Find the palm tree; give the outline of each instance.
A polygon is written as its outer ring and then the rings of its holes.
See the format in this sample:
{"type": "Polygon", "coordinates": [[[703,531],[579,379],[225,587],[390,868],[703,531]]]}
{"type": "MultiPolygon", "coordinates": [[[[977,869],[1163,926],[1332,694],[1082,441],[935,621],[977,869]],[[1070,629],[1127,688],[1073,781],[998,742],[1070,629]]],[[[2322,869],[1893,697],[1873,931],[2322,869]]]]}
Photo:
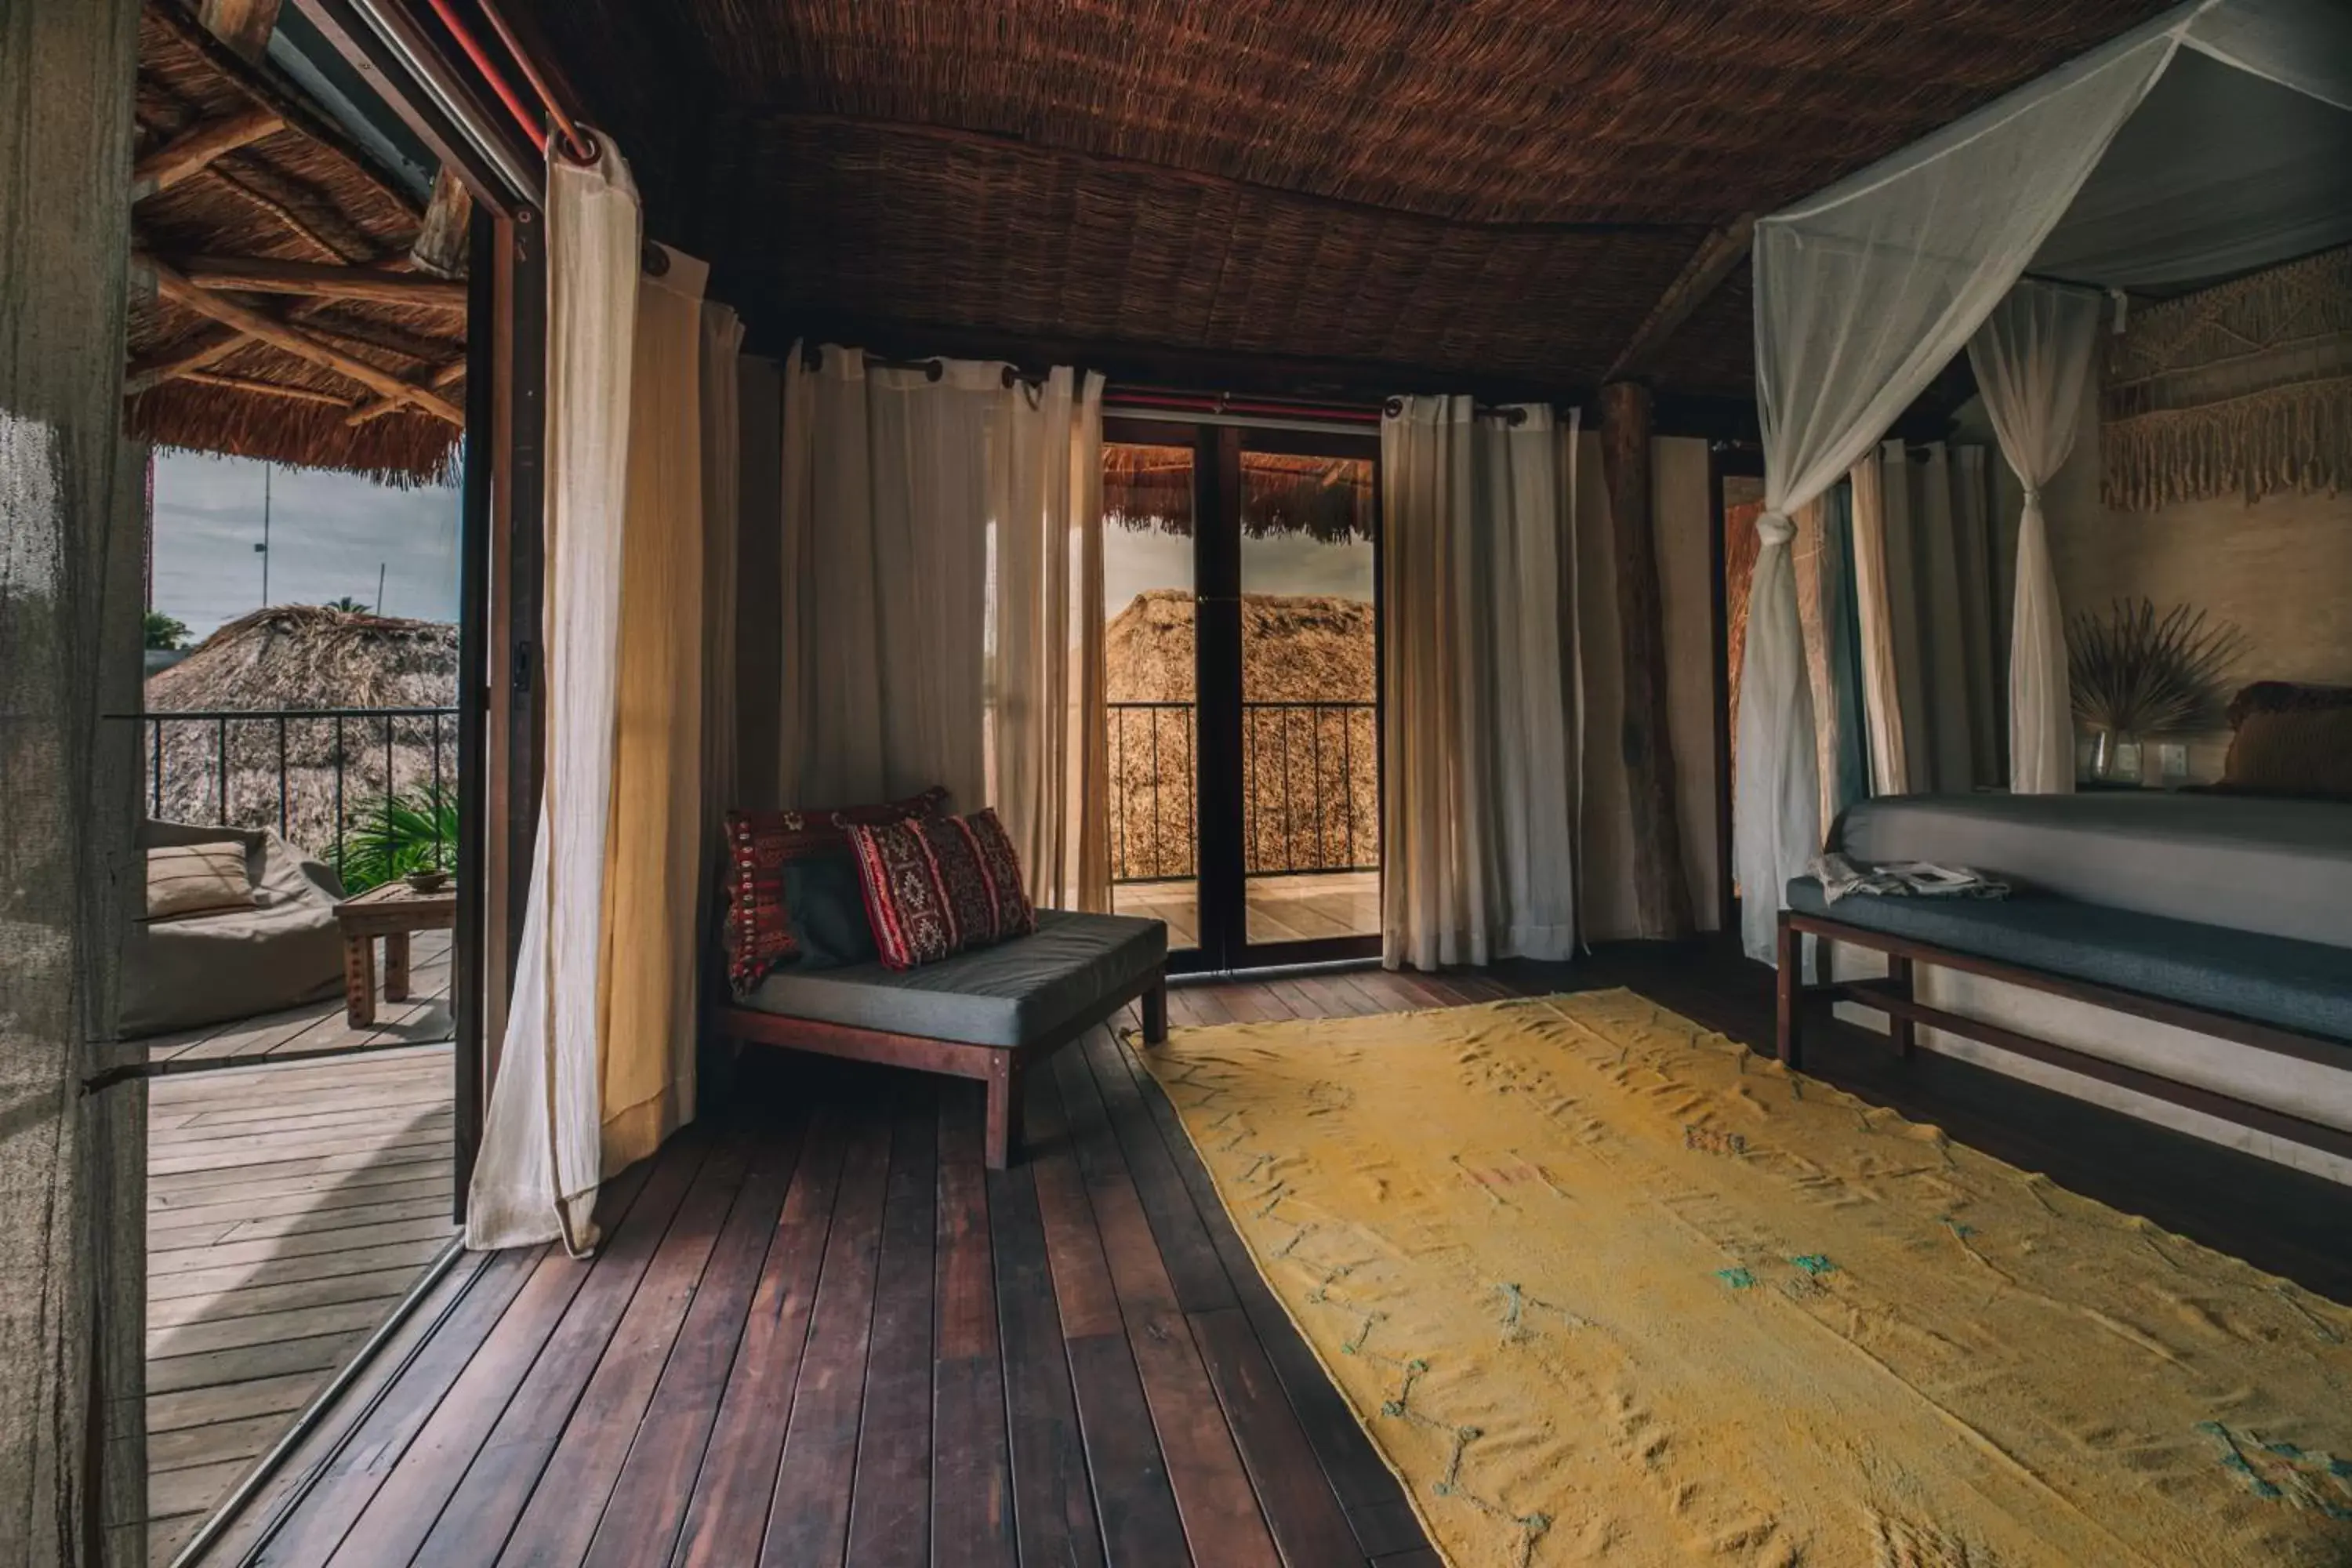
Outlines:
{"type": "Polygon", "coordinates": [[[323,607],[348,613],[369,613],[370,605],[347,595],[328,602],[323,607]]]}

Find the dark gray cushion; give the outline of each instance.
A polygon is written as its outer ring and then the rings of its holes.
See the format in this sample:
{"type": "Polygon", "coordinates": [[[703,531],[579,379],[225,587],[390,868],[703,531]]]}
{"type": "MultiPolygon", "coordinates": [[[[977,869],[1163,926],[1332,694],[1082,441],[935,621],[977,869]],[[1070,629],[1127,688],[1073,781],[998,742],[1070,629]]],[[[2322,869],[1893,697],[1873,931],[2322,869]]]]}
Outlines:
{"type": "Polygon", "coordinates": [[[1832,840],[1836,847],[1856,862],[1923,860],[1977,868],[2017,887],[2118,910],[2352,948],[2352,803],[2173,794],[2150,790],[2041,795],[1985,795],[1893,797],[1857,803],[1843,813],[1832,840]]]}
{"type": "Polygon", "coordinates": [[[854,853],[846,849],[791,859],[782,868],[787,918],[798,952],[790,965],[804,973],[876,962],[878,952],[864,901],[862,880],[854,853]]]}
{"type": "Polygon", "coordinates": [[[2041,895],[2022,895],[1998,900],[1853,894],[1831,906],[1818,880],[1808,876],[1788,884],[1790,908],[1949,949],[2325,1037],[2352,1041],[2352,951],[2041,895]]]}
{"type": "Polygon", "coordinates": [[[1163,964],[1166,954],[1166,926],[1157,920],[1041,910],[1038,930],[1030,935],[899,973],[872,963],[809,973],[793,965],[771,973],[740,1005],[773,1015],[981,1045],[1016,1046],[1038,1040],[1104,1006],[1105,1001],[1163,964]]]}

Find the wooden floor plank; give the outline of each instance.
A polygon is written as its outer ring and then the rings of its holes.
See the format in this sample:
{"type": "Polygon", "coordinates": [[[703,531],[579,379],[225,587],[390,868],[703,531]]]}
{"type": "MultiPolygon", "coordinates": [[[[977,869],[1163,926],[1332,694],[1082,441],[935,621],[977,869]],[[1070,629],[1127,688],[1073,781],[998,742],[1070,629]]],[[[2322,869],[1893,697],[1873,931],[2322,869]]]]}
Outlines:
{"type": "Polygon", "coordinates": [[[664,1148],[630,1212],[638,1224],[623,1224],[585,1268],[586,1275],[415,1555],[421,1563],[486,1563],[496,1562],[563,1433],[577,1403],[701,1164],[708,1145],[689,1132],[664,1148]]]}
{"type": "MultiPolygon", "coordinates": [[[[823,1568],[844,1562],[890,1163],[891,1127],[870,1099],[852,1126],[809,1329],[758,1563],[764,1568],[823,1568]]],[[[883,1074],[861,1075],[886,1083],[883,1074]]]]}
{"type": "Polygon", "coordinates": [[[895,1126],[856,1458],[846,1561],[859,1568],[921,1568],[931,1557],[932,1387],[939,1104],[935,1079],[903,1074],[895,1126]]]}
{"type": "Polygon", "coordinates": [[[982,1103],[978,1085],[941,1085],[937,1148],[932,1419],[934,1434],[949,1435],[934,1447],[930,1531],[932,1568],[1012,1568],[1017,1558],[1006,1396],[990,1244],[992,1221],[981,1154],[982,1103]]]}
{"type": "Polygon", "coordinates": [[[781,1117],[762,1120],[764,1135],[745,1139],[745,1173],[642,1422],[638,1425],[584,1561],[592,1568],[625,1568],[667,1563],[678,1540],[725,1386],[751,1316],[763,1263],[789,1189],[801,1144],[798,1124],[781,1117]]]}
{"type": "Polygon", "coordinates": [[[499,1562],[507,1568],[576,1568],[583,1560],[660,1379],[747,1172],[749,1148],[743,1140],[727,1138],[710,1149],[669,1226],[662,1236],[556,1439],[499,1562]]]}
{"type": "Polygon", "coordinates": [[[1184,1562],[1182,1523],[1103,1244],[1052,1073],[1031,1073],[1026,1114],[1036,1200],[1045,1237],[1087,1469],[1092,1480],[1104,1548],[1112,1565],[1184,1562]]]}
{"type": "Polygon", "coordinates": [[[785,1202],[762,1262],[750,1315],[721,1394],[706,1452],[714,1461],[702,1464],[694,1480],[675,1561],[682,1568],[737,1568],[756,1562],[763,1540],[842,1176],[847,1131],[837,1110],[817,1106],[785,1202]]]}
{"type": "MultiPolygon", "coordinates": [[[[1170,1270],[1080,1053],[1068,1050],[1056,1058],[1055,1072],[1130,1347],[1193,1560],[1229,1564],[1237,1568],[1274,1568],[1279,1558],[1195,1343],[1192,1339],[1170,1270]]],[[[1204,1266],[1223,1285],[1223,1271],[1211,1254],[1204,1266]]]]}
{"type": "Polygon", "coordinates": [[[1031,1157],[1015,1170],[985,1173],[1004,1397],[1008,1455],[1018,1558],[1023,1564],[1071,1564],[1073,1568],[1103,1568],[1104,1552],[1081,1436],[1071,1365],[1066,1356],[1055,1304],[1052,1268],[1034,1181],[1041,1159],[1041,1131],[1033,1119],[1027,1128],[1031,1157]]]}

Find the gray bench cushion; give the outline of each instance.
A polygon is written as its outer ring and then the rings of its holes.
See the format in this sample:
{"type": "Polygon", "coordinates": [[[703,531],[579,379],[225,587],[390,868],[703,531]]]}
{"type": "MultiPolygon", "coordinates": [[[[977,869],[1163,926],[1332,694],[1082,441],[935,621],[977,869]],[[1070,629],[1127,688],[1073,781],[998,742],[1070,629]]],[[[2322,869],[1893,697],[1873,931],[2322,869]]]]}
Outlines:
{"type": "Polygon", "coordinates": [[[2024,890],[2197,924],[2223,925],[2277,937],[2352,947],[2352,804],[2146,791],[2113,791],[2049,795],[1986,795],[1891,797],[1856,803],[1843,813],[1834,839],[1839,848],[1856,862],[1925,860],[1980,869],[2024,890]]]}
{"type": "Polygon", "coordinates": [[[2352,1041],[2352,951],[2041,895],[2022,895],[2001,900],[1853,895],[1830,905],[1818,880],[1808,876],[1787,885],[1792,910],[1982,957],[2076,978],[2311,1034],[2352,1041]]]}
{"type": "Polygon", "coordinates": [[[872,963],[807,973],[788,966],[772,973],[740,1005],[775,1016],[981,1045],[1009,1047],[1033,1043],[1084,1016],[1165,963],[1166,928],[1159,920],[1040,910],[1038,930],[1033,935],[898,973],[872,963]]]}

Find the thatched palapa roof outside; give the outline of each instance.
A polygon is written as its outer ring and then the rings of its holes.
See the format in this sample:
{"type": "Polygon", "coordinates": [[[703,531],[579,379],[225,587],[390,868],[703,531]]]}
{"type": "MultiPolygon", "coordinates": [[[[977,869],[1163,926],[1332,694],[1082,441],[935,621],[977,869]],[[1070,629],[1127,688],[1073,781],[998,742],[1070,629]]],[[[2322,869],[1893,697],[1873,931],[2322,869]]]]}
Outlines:
{"type": "MultiPolygon", "coordinates": [[[[216,630],[184,659],[146,680],[144,707],[151,713],[449,707],[456,703],[457,626],[313,606],[278,606],[254,612],[216,630]]],[[[430,717],[342,721],[293,717],[284,722],[287,837],[314,854],[331,858],[337,839],[337,757],[342,762],[341,821],[347,828],[387,794],[387,759],[391,791],[413,795],[433,784],[435,722],[430,717]]],[[[154,761],[142,758],[142,799],[152,814],[172,820],[277,828],[279,825],[279,725],[273,720],[164,722],[160,809],[154,801],[154,761]],[[227,796],[222,801],[219,761],[226,750],[227,796]]],[[[454,787],[457,733],[454,721],[440,721],[440,780],[454,787]]]]}
{"type": "MultiPolygon", "coordinates": [[[[1377,524],[1370,463],[1359,459],[1245,452],[1242,456],[1243,527],[1250,538],[1300,531],[1330,544],[1373,538],[1377,524]]],[[[1194,455],[1190,448],[1113,442],[1105,444],[1103,507],[1107,521],[1129,529],[1190,535],[1193,518],[1194,455]]]]}
{"type": "MultiPolygon", "coordinates": [[[[266,63],[247,61],[209,33],[177,0],[148,0],[141,25],[133,196],[134,280],[131,315],[127,419],[133,432],[167,445],[363,473],[383,481],[411,483],[446,477],[462,427],[467,318],[463,281],[429,271],[412,256],[426,210],[266,63]]],[[[444,254],[462,266],[462,247],[444,254]]]]}

